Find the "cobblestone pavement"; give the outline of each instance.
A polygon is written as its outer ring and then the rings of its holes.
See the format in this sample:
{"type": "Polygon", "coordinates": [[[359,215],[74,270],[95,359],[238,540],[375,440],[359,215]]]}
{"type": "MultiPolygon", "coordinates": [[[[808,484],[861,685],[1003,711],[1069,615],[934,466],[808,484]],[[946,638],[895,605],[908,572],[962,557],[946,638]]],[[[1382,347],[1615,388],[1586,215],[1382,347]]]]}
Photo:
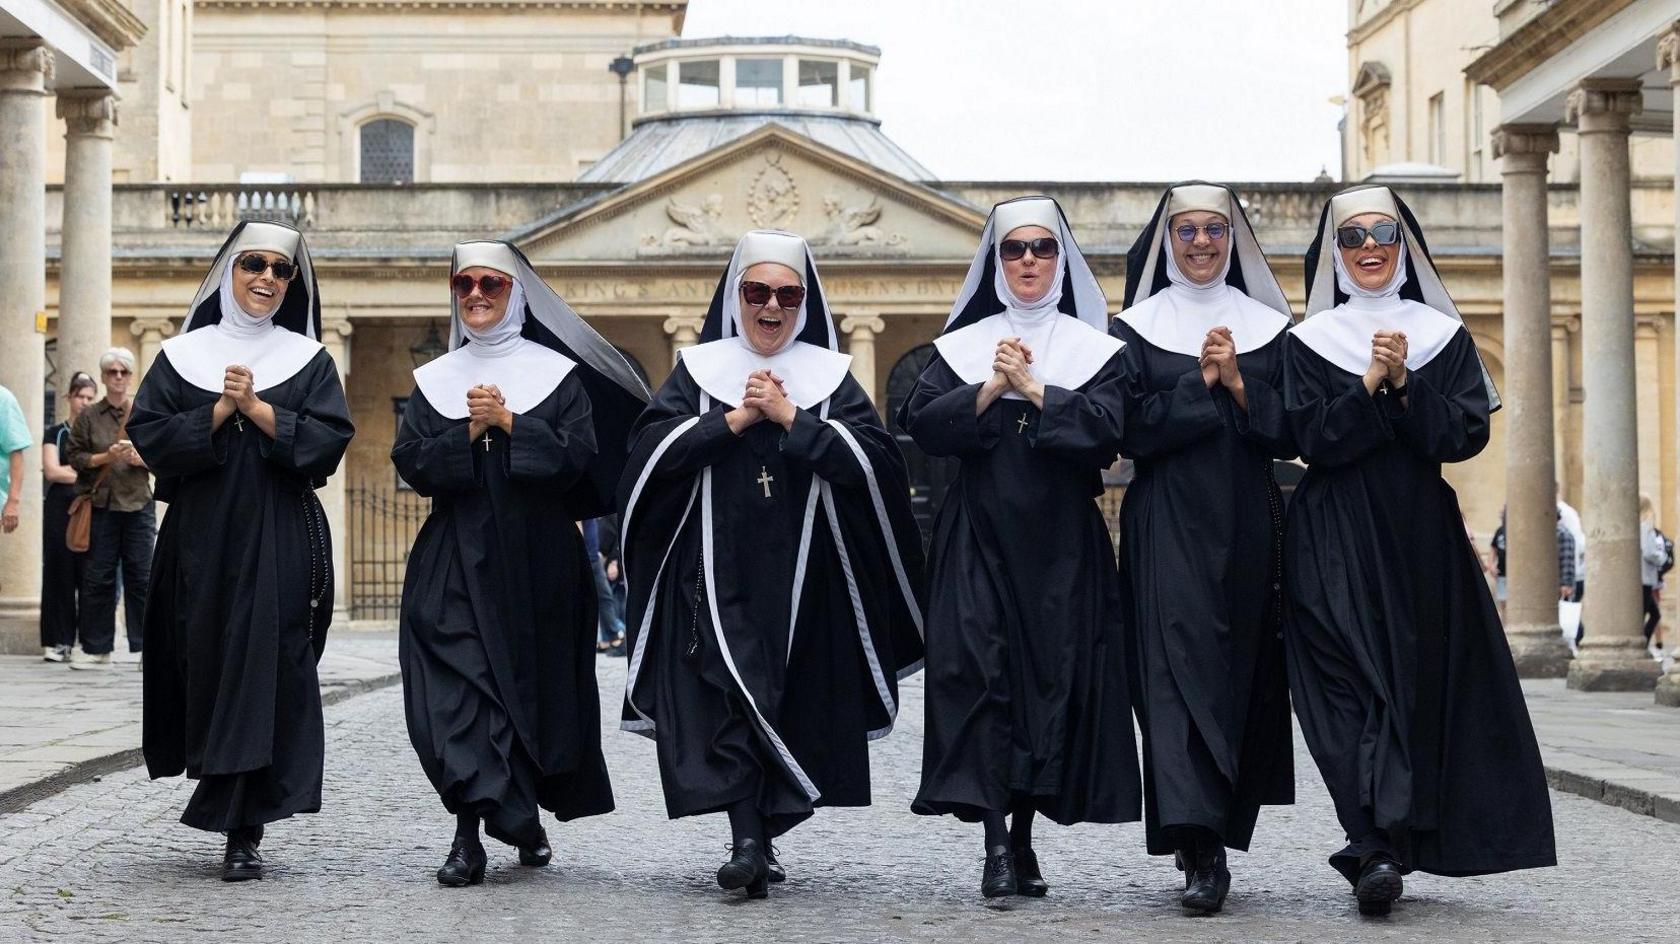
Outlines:
{"type": "MultiPolygon", "coordinates": [[[[1340,841],[1326,796],[1304,749],[1298,749],[1301,803],[1263,814],[1252,855],[1234,854],[1235,886],[1224,915],[1186,918],[1174,903],[1179,878],[1169,861],[1144,856],[1140,826],[1040,827],[1036,844],[1053,891],[1048,899],[987,903],[979,896],[980,840],[973,827],[907,812],[920,764],[921,688],[908,682],[899,731],[874,747],[875,808],[825,811],[778,843],[791,877],[767,902],[746,902],[717,889],[712,877],[728,838],[723,817],[666,821],[650,741],[613,731],[605,738],[619,804],[617,813],[568,825],[548,824],[557,860],[544,870],[521,869],[512,850],[493,845],[486,885],[461,891],[438,888],[431,875],[448,846],[452,825],[426,784],[406,741],[399,692],[390,688],[329,707],[326,811],[272,826],[264,845],[271,869],[266,881],[229,886],[216,881],[221,839],[175,822],[191,788],[182,781],[151,783],[135,770],[77,786],[0,820],[0,941],[167,942],[210,940],[341,942],[472,940],[535,934],[548,941],[999,941],[1104,940],[1289,942],[1430,941],[1640,942],[1672,939],[1671,883],[1679,826],[1554,791],[1562,867],[1501,877],[1451,880],[1418,874],[1391,919],[1360,919],[1345,884],[1323,862],[1340,841]]],[[[622,686],[624,662],[602,660],[603,701],[612,707],[622,686]]]]}

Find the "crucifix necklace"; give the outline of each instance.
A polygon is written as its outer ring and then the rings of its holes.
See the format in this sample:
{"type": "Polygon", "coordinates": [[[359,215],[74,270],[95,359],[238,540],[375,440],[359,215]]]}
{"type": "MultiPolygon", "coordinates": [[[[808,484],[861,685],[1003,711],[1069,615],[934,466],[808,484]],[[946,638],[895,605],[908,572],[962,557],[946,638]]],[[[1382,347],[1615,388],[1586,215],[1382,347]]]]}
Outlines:
{"type": "Polygon", "coordinates": [[[236,413],[234,417],[234,421],[236,428],[236,430],[242,433],[243,429],[242,416],[236,413]]]}
{"type": "Polygon", "coordinates": [[[492,437],[487,430],[482,440],[485,452],[488,453],[491,448],[491,441],[492,437]]]}
{"type": "Polygon", "coordinates": [[[1018,422],[1018,435],[1022,434],[1029,424],[1028,415],[1024,413],[1020,415],[1018,422]]]}
{"type": "Polygon", "coordinates": [[[763,497],[768,498],[772,497],[770,485],[774,480],[774,477],[769,475],[766,466],[761,466],[761,476],[755,481],[763,487],[763,497]]]}

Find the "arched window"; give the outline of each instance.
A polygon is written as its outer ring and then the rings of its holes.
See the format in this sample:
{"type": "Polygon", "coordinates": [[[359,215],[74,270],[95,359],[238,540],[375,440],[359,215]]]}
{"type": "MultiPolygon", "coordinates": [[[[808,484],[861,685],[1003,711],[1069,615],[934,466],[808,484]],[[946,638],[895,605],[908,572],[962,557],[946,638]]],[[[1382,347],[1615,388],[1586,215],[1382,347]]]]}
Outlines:
{"type": "Polygon", "coordinates": [[[362,124],[359,130],[360,182],[372,184],[405,184],[414,182],[415,153],[414,144],[414,126],[402,120],[391,118],[379,118],[362,124]]]}

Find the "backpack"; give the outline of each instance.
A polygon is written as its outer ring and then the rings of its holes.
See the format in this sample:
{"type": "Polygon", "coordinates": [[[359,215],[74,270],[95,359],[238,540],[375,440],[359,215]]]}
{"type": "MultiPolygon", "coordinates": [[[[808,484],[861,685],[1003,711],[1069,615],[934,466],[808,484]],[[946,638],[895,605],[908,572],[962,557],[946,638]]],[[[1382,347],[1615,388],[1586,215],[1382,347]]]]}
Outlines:
{"type": "Polygon", "coordinates": [[[1673,540],[1659,530],[1655,532],[1662,540],[1665,553],[1665,558],[1658,571],[1659,580],[1672,569],[1675,563],[1675,546],[1673,540]]]}

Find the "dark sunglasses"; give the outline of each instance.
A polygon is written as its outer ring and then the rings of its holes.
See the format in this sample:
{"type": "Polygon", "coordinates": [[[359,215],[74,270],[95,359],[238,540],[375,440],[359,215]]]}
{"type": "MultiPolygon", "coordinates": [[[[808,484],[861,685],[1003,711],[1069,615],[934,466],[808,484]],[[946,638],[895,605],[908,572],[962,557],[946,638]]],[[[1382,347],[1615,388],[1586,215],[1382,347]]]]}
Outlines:
{"type": "Polygon", "coordinates": [[[1189,224],[1180,225],[1174,229],[1175,236],[1182,242],[1188,243],[1193,242],[1199,232],[1203,232],[1210,241],[1221,241],[1229,234],[1228,224],[1216,222],[1201,226],[1197,226],[1189,224]]]}
{"type": "Polygon", "coordinates": [[[451,289],[457,297],[464,300],[473,294],[475,286],[482,292],[483,296],[489,299],[499,298],[511,285],[513,281],[511,277],[500,275],[483,275],[476,278],[465,274],[455,274],[451,280],[451,289]]]}
{"type": "Polygon", "coordinates": [[[1368,235],[1377,245],[1388,246],[1397,244],[1399,240],[1398,222],[1388,221],[1375,224],[1369,228],[1357,225],[1348,225],[1338,228],[1336,232],[1338,244],[1345,249],[1357,249],[1364,244],[1368,235]]]}
{"type": "Polygon", "coordinates": [[[999,254],[1001,259],[1005,261],[1019,260],[1030,250],[1035,257],[1041,259],[1054,259],[1059,251],[1059,243],[1055,237],[1042,237],[1031,240],[1005,239],[999,245],[999,254]]]}
{"type": "Polygon", "coordinates": [[[254,254],[248,254],[241,257],[236,264],[241,270],[254,275],[260,275],[266,270],[272,270],[274,277],[280,281],[290,281],[297,273],[297,267],[294,263],[287,261],[280,261],[270,262],[262,257],[254,254]]]}
{"type": "Polygon", "coordinates": [[[108,376],[128,376],[132,372],[126,368],[116,367],[104,369],[103,373],[108,376]]]}
{"type": "Polygon", "coordinates": [[[774,288],[765,283],[756,281],[741,281],[741,295],[747,304],[756,307],[766,306],[774,296],[780,308],[787,310],[797,309],[802,303],[806,294],[804,287],[796,285],[786,285],[774,288]]]}

